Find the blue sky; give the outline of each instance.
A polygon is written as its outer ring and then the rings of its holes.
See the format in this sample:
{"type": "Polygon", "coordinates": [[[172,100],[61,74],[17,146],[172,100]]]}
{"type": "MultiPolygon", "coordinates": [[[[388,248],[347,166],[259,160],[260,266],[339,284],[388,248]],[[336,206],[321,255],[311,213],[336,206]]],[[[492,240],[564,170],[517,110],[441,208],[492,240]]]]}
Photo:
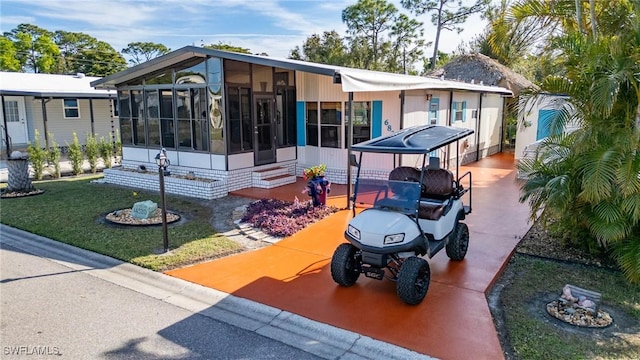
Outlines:
{"type": "MultiPolygon", "coordinates": [[[[0,4],[0,32],[9,31],[21,23],[29,23],[51,31],[60,30],[86,33],[113,46],[117,51],[121,51],[129,42],[146,41],[161,43],[174,50],[187,45],[200,45],[220,42],[248,48],[254,53],[264,52],[275,57],[287,57],[291,49],[302,44],[307,37],[313,34],[333,30],[344,36],[346,28],[341,20],[341,11],[358,0],[291,0],[287,1],[267,0],[52,0],[2,0],[0,4]]],[[[462,40],[466,41],[482,31],[485,23],[476,16],[469,20],[462,34],[444,31],[441,37],[440,50],[451,53],[462,40]]],[[[425,40],[434,41],[435,29],[427,15],[418,19],[425,23],[425,40]]],[[[392,0],[398,9],[404,12],[398,0],[392,0]]],[[[432,48],[427,48],[425,53],[430,55],[432,48]]]]}

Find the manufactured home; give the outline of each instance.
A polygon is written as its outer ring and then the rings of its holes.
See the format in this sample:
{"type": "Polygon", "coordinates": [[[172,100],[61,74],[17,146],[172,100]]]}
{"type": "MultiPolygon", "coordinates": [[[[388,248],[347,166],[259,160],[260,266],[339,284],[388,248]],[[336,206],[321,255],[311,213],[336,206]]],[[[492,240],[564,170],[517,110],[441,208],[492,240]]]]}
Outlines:
{"type": "Polygon", "coordinates": [[[35,140],[35,132],[38,131],[42,146],[50,147],[50,135],[64,150],[67,143],[73,143],[73,132],[77,134],[79,140],[83,145],[88,134],[107,138],[116,136],[119,125],[116,102],[116,91],[93,88],[90,83],[100,78],[88,77],[80,73],[73,75],[59,75],[32,73],[0,72],[0,93],[2,108],[0,112],[1,120],[0,127],[1,151],[3,155],[14,150],[23,150],[35,140]]]}
{"type": "MultiPolygon", "coordinates": [[[[467,163],[501,151],[504,100],[513,94],[506,88],[423,77],[378,72],[255,55],[235,53],[189,46],[92,82],[97,89],[116,90],[119,104],[119,125],[123,147],[122,168],[105,170],[105,181],[157,190],[157,183],[143,177],[143,169],[156,169],[155,158],[164,147],[171,162],[171,173],[177,176],[168,183],[167,191],[185,195],[209,198],[224,196],[230,191],[251,187],[269,188],[293,182],[306,166],[327,164],[326,176],[331,182],[345,184],[351,179],[349,157],[351,145],[414,125],[427,124],[449,125],[473,129],[475,133],[458,152],[453,150],[439,154],[444,163],[459,152],[467,163]],[[182,180],[184,174],[204,180],[195,189],[182,180]]],[[[373,177],[386,176],[395,164],[381,160],[375,167],[364,169],[373,177]]],[[[407,157],[396,160],[402,163],[414,163],[413,159],[407,157]]]]}

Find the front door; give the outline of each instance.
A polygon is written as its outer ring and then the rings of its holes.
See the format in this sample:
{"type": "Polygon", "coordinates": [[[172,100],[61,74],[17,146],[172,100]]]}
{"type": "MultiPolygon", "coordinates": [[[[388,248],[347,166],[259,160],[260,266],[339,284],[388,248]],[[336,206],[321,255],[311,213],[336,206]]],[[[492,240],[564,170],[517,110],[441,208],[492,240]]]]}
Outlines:
{"type": "Polygon", "coordinates": [[[7,130],[12,144],[24,144],[28,143],[27,127],[24,100],[22,97],[16,97],[6,96],[4,99],[4,112],[6,115],[6,120],[7,130]]]}
{"type": "Polygon", "coordinates": [[[255,148],[255,164],[258,165],[272,163],[276,161],[275,131],[274,106],[274,101],[272,96],[255,96],[255,112],[254,116],[255,126],[255,144],[257,145],[255,148]]]}

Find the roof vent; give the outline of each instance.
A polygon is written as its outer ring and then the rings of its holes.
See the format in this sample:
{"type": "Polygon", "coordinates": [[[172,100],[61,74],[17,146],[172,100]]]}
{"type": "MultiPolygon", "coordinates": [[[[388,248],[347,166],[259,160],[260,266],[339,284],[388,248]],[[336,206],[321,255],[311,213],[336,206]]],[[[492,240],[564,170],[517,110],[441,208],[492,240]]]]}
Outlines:
{"type": "Polygon", "coordinates": [[[75,77],[78,78],[84,78],[85,76],[85,74],[80,72],[76,73],[75,77]]]}

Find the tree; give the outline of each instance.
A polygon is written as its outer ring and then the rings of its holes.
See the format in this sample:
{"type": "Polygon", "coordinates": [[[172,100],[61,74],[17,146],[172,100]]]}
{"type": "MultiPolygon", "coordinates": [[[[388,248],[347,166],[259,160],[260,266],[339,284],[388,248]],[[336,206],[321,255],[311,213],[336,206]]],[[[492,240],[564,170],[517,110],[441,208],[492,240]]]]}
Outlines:
{"type": "Polygon", "coordinates": [[[133,57],[128,61],[135,65],[139,64],[145,62],[162,55],[166,54],[170,52],[169,48],[162,44],[150,42],[133,42],[127,44],[127,48],[122,49],[122,53],[133,57]]]}
{"type": "Polygon", "coordinates": [[[297,46],[291,51],[289,57],[293,59],[325,64],[343,66],[348,65],[348,59],[346,53],[346,47],[343,40],[334,29],[333,31],[325,31],[322,35],[314,34],[307,38],[301,48],[297,46]]]}
{"type": "Polygon", "coordinates": [[[0,70],[4,71],[8,71],[17,72],[21,70],[21,66],[19,61],[17,58],[17,51],[14,43],[5,36],[0,36],[0,70]]]}
{"type": "Polygon", "coordinates": [[[390,35],[393,42],[391,56],[388,63],[396,65],[391,69],[387,69],[396,72],[409,73],[413,64],[419,60],[423,54],[422,48],[425,46],[425,42],[422,38],[424,33],[423,24],[415,19],[410,19],[406,14],[400,14],[397,18],[396,22],[392,26],[390,35]]]}
{"type": "Polygon", "coordinates": [[[20,63],[22,70],[38,73],[49,73],[54,72],[57,58],[61,52],[53,40],[53,33],[34,25],[26,24],[21,24],[9,32],[5,32],[3,36],[12,41],[16,50],[16,58],[20,63]]]}
{"type": "Polygon", "coordinates": [[[102,77],[127,69],[127,63],[123,56],[119,53],[109,44],[103,41],[97,41],[95,45],[88,49],[81,51],[77,56],[77,71],[90,76],[95,76],[102,77]]]}
{"type": "Polygon", "coordinates": [[[540,159],[523,162],[519,167],[531,175],[522,188],[521,200],[530,202],[532,218],[551,221],[559,232],[569,236],[573,242],[592,248],[611,250],[629,280],[640,282],[640,139],[640,80],[637,76],[640,71],[640,26],[640,1],[619,0],[596,9],[599,18],[597,32],[586,33],[577,23],[575,13],[577,9],[574,1],[560,1],[549,7],[536,0],[520,1],[511,11],[517,17],[554,17],[562,28],[550,38],[550,47],[566,69],[561,75],[549,75],[541,85],[541,91],[566,94],[566,98],[557,101],[559,111],[551,126],[552,130],[562,130],[569,121],[578,124],[580,129],[572,133],[552,136],[542,145],[540,159]]]}
{"type": "Polygon", "coordinates": [[[384,0],[360,0],[354,5],[350,6],[343,10],[342,15],[342,20],[347,26],[347,33],[351,36],[350,41],[354,41],[360,44],[367,44],[371,51],[366,53],[367,57],[364,64],[365,69],[381,70],[385,67],[380,61],[386,55],[380,50],[384,50],[386,45],[390,47],[384,36],[387,31],[391,31],[393,25],[397,19],[398,9],[392,4],[388,3],[384,0]]]}
{"type": "Polygon", "coordinates": [[[434,43],[434,49],[431,62],[432,69],[435,68],[437,52],[438,53],[440,37],[442,30],[456,31],[459,33],[463,30],[461,25],[464,24],[470,15],[484,11],[491,0],[478,0],[470,6],[464,6],[462,0],[401,0],[402,6],[407,9],[418,15],[433,13],[431,20],[436,27],[436,33],[434,43]]]}
{"type": "Polygon", "coordinates": [[[240,47],[227,44],[220,42],[216,43],[218,44],[213,44],[202,46],[205,48],[213,49],[218,50],[234,52],[248,54],[252,54],[250,50],[247,48],[240,47]]]}

